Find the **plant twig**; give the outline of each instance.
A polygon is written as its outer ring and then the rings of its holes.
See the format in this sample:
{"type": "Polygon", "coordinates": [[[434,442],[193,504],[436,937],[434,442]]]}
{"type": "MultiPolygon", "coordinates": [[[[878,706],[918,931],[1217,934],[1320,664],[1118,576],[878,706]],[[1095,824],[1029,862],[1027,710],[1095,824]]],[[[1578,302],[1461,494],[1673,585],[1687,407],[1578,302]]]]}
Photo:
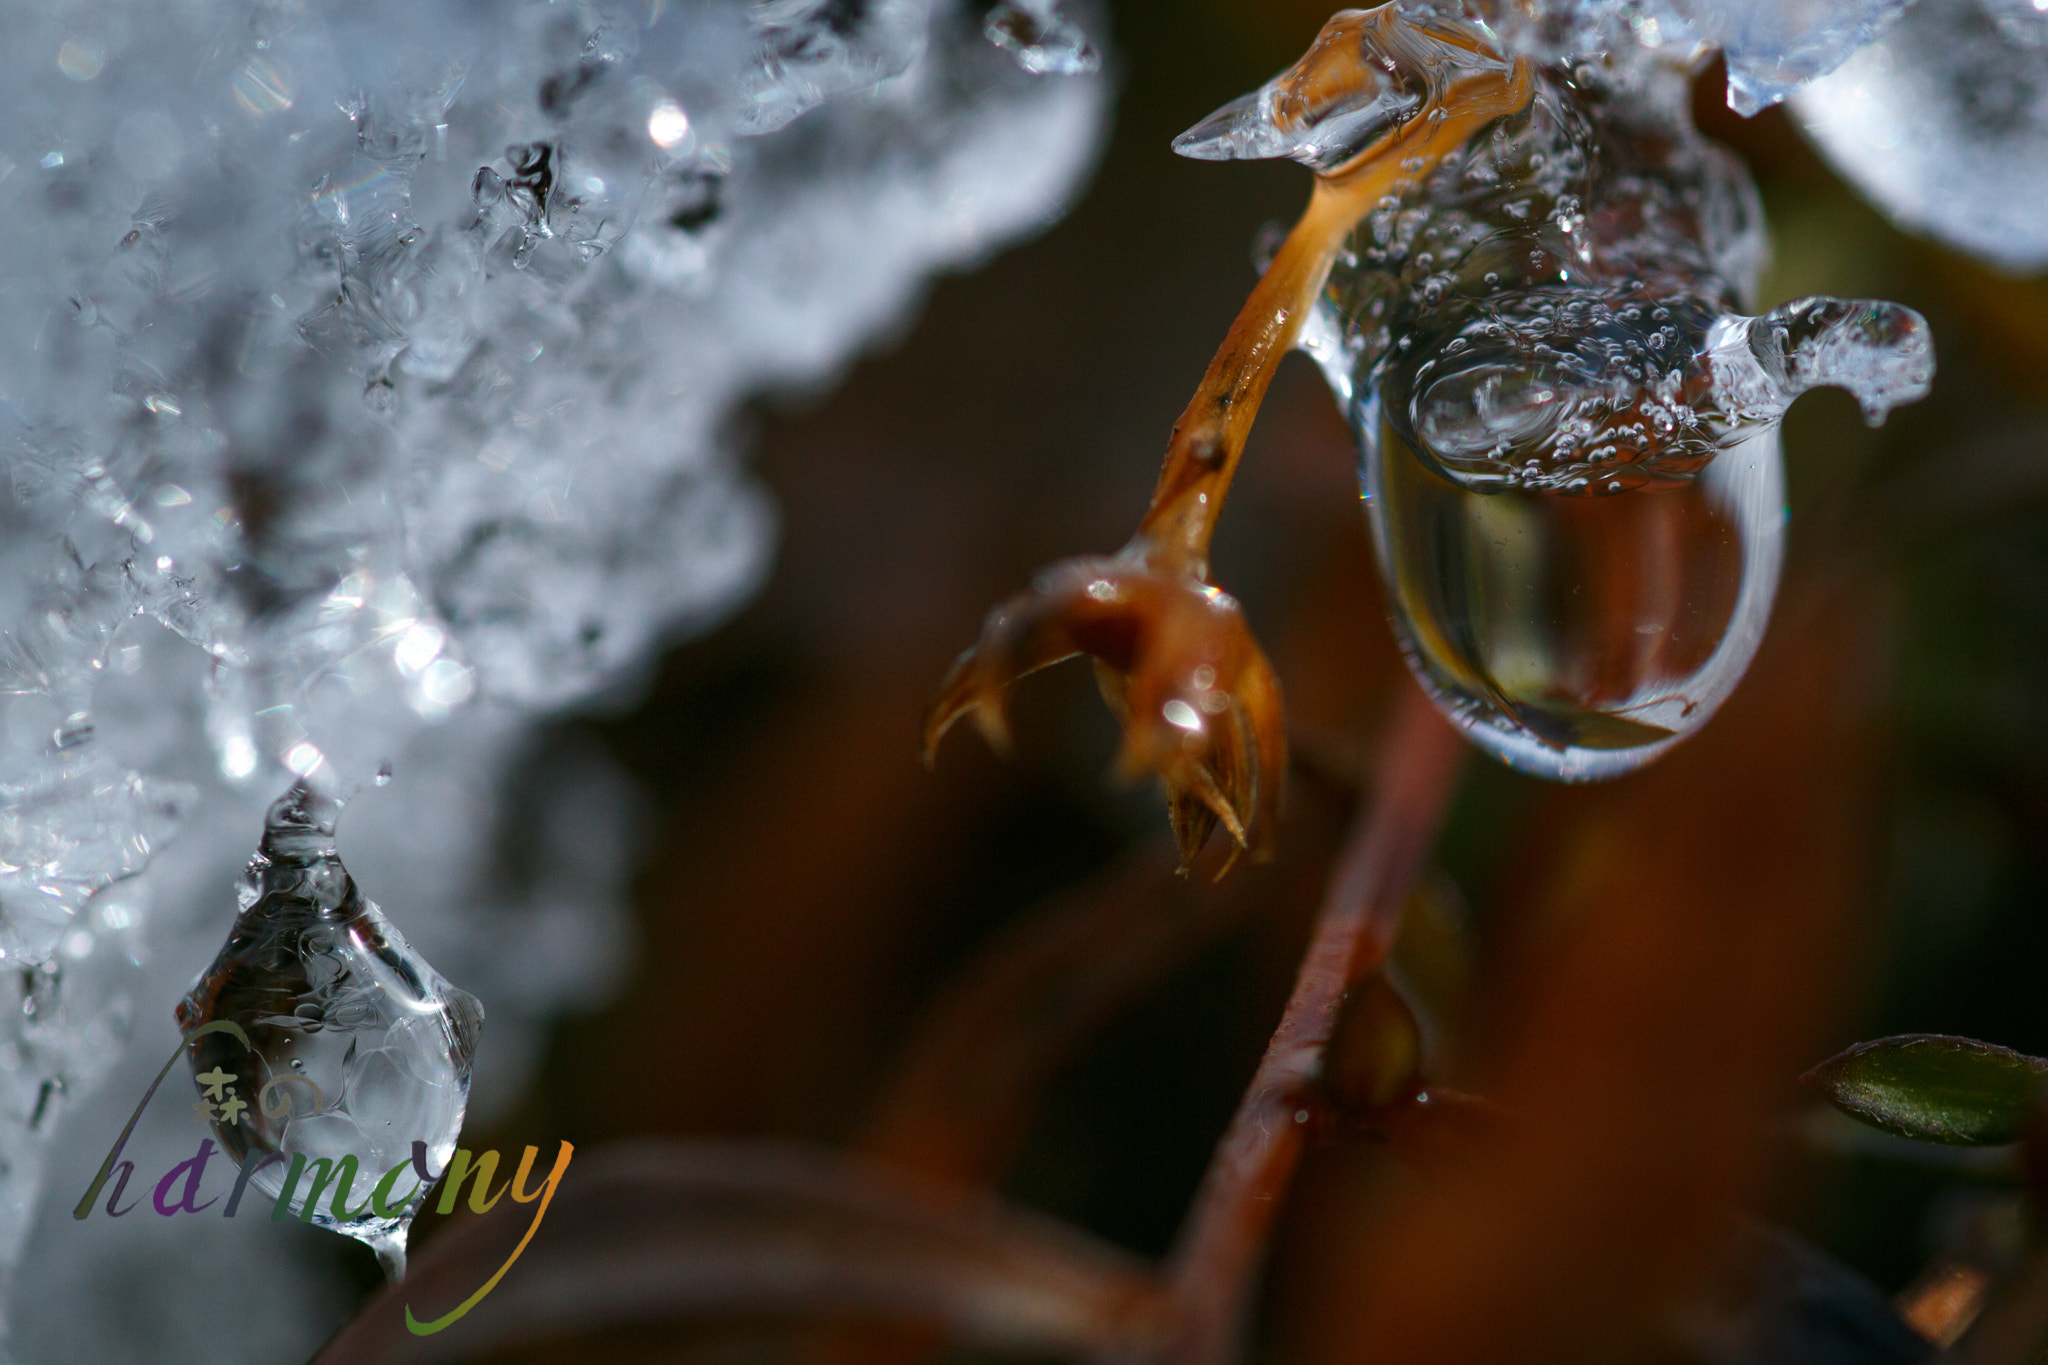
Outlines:
{"type": "Polygon", "coordinates": [[[417,1254],[409,1276],[381,1293],[316,1356],[314,1364],[431,1365],[480,1358],[515,1342],[565,1336],[621,1324],[717,1314],[808,1318],[836,1314],[938,1324],[952,1336],[1001,1349],[1067,1359],[1128,1359],[1151,1353],[1162,1331],[1161,1294],[1148,1268],[1094,1238],[975,1190],[920,1179],[839,1154],[792,1144],[707,1141],[622,1144],[581,1158],[548,1211],[547,1232],[458,1331],[422,1337],[407,1332],[404,1308],[454,1302],[501,1265],[530,1220],[523,1209],[460,1221],[417,1254]]]}
{"type": "Polygon", "coordinates": [[[1938,1358],[1937,1365],[2023,1365],[2040,1359],[2039,1353],[2048,1342],[2048,1253],[2037,1253],[2014,1275],[2004,1290],[1951,1349],[1938,1358]]]}
{"type": "Polygon", "coordinates": [[[1402,904],[1431,844],[1450,793],[1463,746],[1457,734],[1417,689],[1403,688],[1388,735],[1369,769],[1367,791],[1329,886],[1311,945],[1278,1029],[1212,1161],[1169,1268],[1176,1313],[1175,1336],[1166,1358],[1175,1365],[1223,1365],[1237,1350],[1252,1285],[1277,1213],[1305,1145],[1305,1125],[1298,1120],[1351,984],[1383,961],[1396,935],[1402,904]]]}

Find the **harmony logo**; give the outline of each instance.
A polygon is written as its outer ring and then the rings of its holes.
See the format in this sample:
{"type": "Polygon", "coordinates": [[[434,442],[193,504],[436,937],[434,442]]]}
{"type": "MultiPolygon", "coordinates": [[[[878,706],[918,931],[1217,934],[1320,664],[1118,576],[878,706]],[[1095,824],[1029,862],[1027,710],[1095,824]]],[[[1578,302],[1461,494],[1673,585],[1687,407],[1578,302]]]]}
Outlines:
{"type": "MultiPolygon", "coordinates": [[[[513,1176],[494,1191],[489,1188],[500,1167],[500,1153],[457,1148],[441,1172],[430,1171],[428,1144],[414,1139],[410,1157],[380,1173],[361,1204],[351,1206],[356,1181],[369,1175],[352,1154],[333,1160],[293,1154],[269,1215],[273,1221],[314,1221],[323,1195],[336,1225],[369,1216],[384,1219],[406,1219],[437,1184],[442,1185],[437,1209],[444,1215],[454,1212],[465,1182],[471,1182],[467,1204],[473,1213],[487,1213],[508,1191],[516,1203],[536,1203],[533,1221],[504,1264],[464,1302],[440,1317],[423,1323],[406,1307],[407,1327],[416,1335],[431,1335],[457,1322],[494,1289],[530,1243],[571,1160],[574,1146],[563,1140],[552,1168],[537,1186],[529,1186],[539,1151],[527,1145],[513,1176]],[[398,1183],[410,1179],[411,1188],[397,1198],[398,1183]]],[[[143,1202],[140,1193],[122,1203],[136,1167],[121,1154],[162,1081],[197,1037],[224,1032],[254,1054],[245,1031],[233,1021],[215,1020],[192,1029],[153,1080],[72,1213],[76,1220],[86,1220],[111,1179],[104,1210],[111,1217],[125,1216],[143,1202]]],[[[219,1150],[211,1137],[205,1137],[192,1157],[175,1163],[155,1184],[148,1201],[158,1215],[197,1214],[221,1202],[222,1195],[198,1202],[209,1161],[219,1150]]],[[[236,1126],[249,1105],[234,1092],[240,1076],[217,1068],[197,1077],[202,1093],[197,1108],[203,1118],[236,1126]]],[[[287,1163],[286,1153],[251,1151],[243,1160],[220,1216],[236,1218],[251,1179],[270,1165],[287,1163]]],[[[266,1115],[279,1118],[291,1104],[280,1083],[312,1084],[294,1075],[268,1081],[258,1092],[258,1104],[266,1115]]]]}

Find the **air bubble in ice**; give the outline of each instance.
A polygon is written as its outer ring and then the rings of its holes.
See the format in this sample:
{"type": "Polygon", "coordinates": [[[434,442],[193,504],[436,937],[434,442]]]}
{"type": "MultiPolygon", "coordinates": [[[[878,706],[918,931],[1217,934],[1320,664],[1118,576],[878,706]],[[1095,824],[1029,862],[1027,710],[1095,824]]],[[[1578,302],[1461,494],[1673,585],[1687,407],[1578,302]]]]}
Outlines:
{"type": "Polygon", "coordinates": [[[1003,0],[990,11],[983,28],[987,40],[1010,52],[1024,69],[1035,74],[1080,75],[1100,69],[1100,55],[1079,26],[1062,13],[1059,0],[1003,0]]]}
{"type": "Polygon", "coordinates": [[[401,1174],[379,1212],[370,1197],[381,1175],[410,1159],[415,1141],[425,1143],[431,1170],[443,1170],[457,1140],[467,1104],[471,1063],[483,1019],[481,1004],[443,979],[361,893],[341,862],[333,838],[341,802],[301,782],[273,805],[239,893],[240,909],[227,943],[176,1011],[182,1030],[220,1019],[241,1025],[254,1053],[224,1032],[194,1039],[188,1053],[195,1077],[227,1072],[247,1109],[213,1119],[213,1133],[234,1162],[275,1152],[285,1156],[256,1173],[249,1185],[271,1200],[281,1195],[292,1159],[321,1160],[356,1173],[345,1193],[339,1176],[313,1201],[310,1172],[294,1191],[291,1213],[369,1244],[393,1277],[402,1274],[408,1228],[419,1201],[402,1202],[418,1182],[401,1174]]]}

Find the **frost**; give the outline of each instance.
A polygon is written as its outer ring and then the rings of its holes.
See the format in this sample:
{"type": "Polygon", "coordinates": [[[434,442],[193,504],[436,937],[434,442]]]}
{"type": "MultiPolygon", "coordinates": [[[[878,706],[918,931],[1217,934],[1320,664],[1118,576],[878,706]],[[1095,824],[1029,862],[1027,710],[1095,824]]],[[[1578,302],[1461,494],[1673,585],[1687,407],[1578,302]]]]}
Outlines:
{"type": "Polygon", "coordinates": [[[1845,177],[1899,223],[2018,272],[2048,267],[2048,16],[2027,0],[1920,0],[1887,36],[1796,96],[1793,107],[1807,132],[1845,177]]]}
{"type": "MultiPolygon", "coordinates": [[[[926,281],[1056,217],[1095,152],[1105,104],[1101,81],[1034,75],[981,34],[981,8],[948,0],[712,0],[689,4],[272,3],[268,0],[131,0],[76,10],[0,0],[0,453],[0,952],[29,972],[121,963],[80,1008],[52,1006],[0,1037],[0,1259],[25,1237],[41,1148],[63,1100],[99,1070],[75,1045],[119,1019],[152,945],[164,962],[220,941],[225,909],[194,870],[184,900],[147,922],[137,876],[176,831],[217,858],[252,837],[265,799],[301,779],[343,790],[397,772],[390,799],[437,838],[381,860],[402,888],[383,899],[437,958],[499,988],[493,1014],[518,1022],[597,989],[616,957],[614,922],[624,854],[602,841],[506,914],[566,950],[561,980],[505,966],[521,945],[472,908],[502,812],[495,785],[541,715],[634,683],[661,644],[715,624],[758,586],[773,544],[774,512],[728,442],[734,407],[761,389],[818,383],[896,321],[926,281]],[[483,793],[437,810],[439,785],[405,776],[412,755],[483,793]]],[[[1077,33],[1048,6],[1042,71],[1084,70],[1057,53],[1077,33]]]]}
{"type": "Polygon", "coordinates": [[[1626,67],[1637,50],[1684,62],[1709,49],[1719,49],[1727,58],[1730,106],[1746,117],[1783,100],[1796,88],[1832,70],[1887,29],[1913,0],[1508,0],[1501,17],[1503,29],[1524,50],[1569,67],[1585,61],[1626,67]]]}

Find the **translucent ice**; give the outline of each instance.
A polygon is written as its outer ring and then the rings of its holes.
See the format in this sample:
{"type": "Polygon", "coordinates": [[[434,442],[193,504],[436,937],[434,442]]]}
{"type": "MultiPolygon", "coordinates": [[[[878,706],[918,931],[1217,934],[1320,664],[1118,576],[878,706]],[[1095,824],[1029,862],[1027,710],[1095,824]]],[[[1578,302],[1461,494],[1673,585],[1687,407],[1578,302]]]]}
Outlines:
{"type": "Polygon", "coordinates": [[[1707,49],[1721,49],[1727,61],[1730,107],[1747,116],[1780,101],[1800,85],[1830,71],[1886,30],[1913,0],[1509,0],[1497,7],[1502,30],[1512,45],[1570,68],[1575,58],[1626,71],[1639,51],[1683,63],[1707,49]]]}
{"type": "Polygon", "coordinates": [[[238,1024],[249,1039],[248,1051],[228,1032],[193,1039],[188,1057],[214,1133],[234,1163],[277,1152],[286,1159],[258,1168],[249,1185],[274,1201],[294,1169],[304,1168],[290,1200],[291,1213],[370,1244],[393,1276],[403,1273],[405,1244],[420,1182],[405,1171],[373,1201],[381,1176],[411,1160],[414,1142],[424,1143],[430,1171],[444,1170],[462,1125],[483,1009],[473,997],[447,983],[360,892],[341,862],[333,842],[339,803],[302,782],[274,804],[239,894],[241,909],[225,946],[176,1011],[183,1030],[221,1019],[238,1024]],[[314,1181],[325,1162],[333,1180],[324,1189],[314,1181]]]}
{"type": "MultiPolygon", "coordinates": [[[[925,281],[1055,217],[1090,162],[1102,123],[1102,81],[1035,78],[982,36],[983,8],[955,0],[877,0],[873,3],[501,4],[121,0],[82,8],[0,0],[0,598],[0,943],[11,969],[110,959],[144,914],[135,876],[183,818],[200,846],[223,846],[260,785],[365,782],[411,753],[442,768],[412,791],[479,786],[406,866],[437,893],[405,907],[408,922],[532,1029],[568,986],[504,963],[521,945],[478,905],[502,797],[493,786],[542,713],[630,683],[662,644],[715,623],[759,584],[774,537],[773,509],[733,448],[731,411],[763,388],[818,384],[899,319],[925,281]],[[190,658],[161,684],[121,663],[146,625],[190,658]],[[159,736],[146,745],[109,745],[112,731],[159,736]]],[[[0,1263],[25,1232],[48,1113],[90,1076],[71,1046],[99,1024],[80,1005],[0,1024],[0,1043],[28,1060],[0,1089],[0,1263]]],[[[495,888],[529,923],[614,921],[617,875],[563,889],[571,859],[527,893],[495,888]]],[[[588,992],[604,967],[568,972],[588,992]]]]}
{"type": "Polygon", "coordinates": [[[132,617],[153,608],[175,617],[183,604],[174,584],[148,582],[131,568],[87,567],[74,558],[61,563],[27,594],[15,629],[0,639],[0,963],[28,967],[47,961],[93,896],[142,872],[156,846],[173,833],[193,803],[193,789],[181,782],[144,777],[116,762],[97,733],[91,711],[94,682],[109,662],[116,633],[132,617]]]}
{"type": "Polygon", "coordinates": [[[1716,407],[1736,423],[1774,422],[1797,396],[1817,387],[1832,386],[1846,389],[1857,400],[1869,425],[1879,425],[1894,407],[1924,397],[1933,379],[1934,361],[1930,334],[1923,318],[1901,305],[1874,301],[1850,301],[1820,297],[1791,302],[1757,318],[1723,317],[1706,342],[1716,407]]]}
{"type": "MultiPolygon", "coordinates": [[[[1628,771],[1705,721],[1739,680],[1763,632],[1782,555],[1783,509],[1777,422],[1798,394],[1822,384],[1850,388],[1871,420],[1927,391],[1934,363],[1926,322],[1897,304],[1809,298],[1752,318],[1743,315],[1765,251],[1760,206],[1744,168],[1693,130],[1686,111],[1686,66],[1644,47],[1597,64],[1535,65],[1527,102],[1433,155],[1409,154],[1396,186],[1350,230],[1300,337],[1349,409],[1363,452],[1362,476],[1397,629],[1418,677],[1474,739],[1509,762],[1547,776],[1577,780],[1628,771]]],[[[1297,156],[1342,184],[1365,145],[1447,117],[1463,80],[1502,68],[1505,42],[1488,27],[1415,2],[1333,20],[1303,65],[1189,133],[1183,149],[1199,155],[1297,156]]]]}
{"type": "Polygon", "coordinates": [[[743,77],[738,129],[751,135],[775,131],[832,96],[864,88],[903,71],[920,53],[925,37],[928,0],[759,0],[750,7],[749,22],[761,41],[751,69],[743,77]]]}
{"type": "Polygon", "coordinates": [[[2028,0],[1919,0],[1894,29],[1831,75],[1801,91],[1792,105],[1807,132],[1844,176],[1898,222],[2014,271],[2048,268],[2048,15],[2028,0]]]}
{"type": "Polygon", "coordinates": [[[1874,426],[1896,405],[1924,396],[1933,374],[1932,348],[1925,324],[1910,309],[1882,302],[1805,299],[1755,319],[1710,311],[1694,298],[1645,296],[1639,284],[1618,296],[1566,285],[1479,296],[1468,322],[1410,368],[1398,360],[1385,367],[1380,390],[1386,411],[1417,455],[1454,482],[1485,492],[1509,487],[1609,494],[1687,478],[1761,425],[1774,425],[1798,395],[1819,386],[1850,389],[1874,426]]]}
{"type": "Polygon", "coordinates": [[[1913,0],[1671,0],[1679,14],[1692,19],[1702,40],[1723,50],[1727,60],[1730,106],[1746,116],[1779,102],[1799,86],[1830,71],[1896,21],[1913,0]]]}
{"type": "MultiPolygon", "coordinates": [[[[1468,70],[1489,67],[1505,72],[1512,59],[1490,46],[1474,47],[1465,23],[1412,23],[1400,4],[1344,13],[1325,27],[1304,60],[1254,93],[1229,103],[1174,141],[1174,150],[1183,156],[1206,160],[1290,158],[1321,172],[1332,172],[1430,106],[1441,107],[1451,83],[1468,70]],[[1344,67],[1345,79],[1331,80],[1325,72],[1332,64],[1344,67]],[[1362,54],[1363,66],[1354,68],[1348,59],[1362,54]]],[[[1406,8],[1420,14],[1429,7],[1412,4],[1406,8]]]]}
{"type": "Polygon", "coordinates": [[[1062,12],[1059,0],[1002,0],[990,12],[983,29],[987,39],[1010,52],[1024,69],[1036,74],[1083,74],[1100,69],[1100,55],[1081,28],[1062,12]]]}

